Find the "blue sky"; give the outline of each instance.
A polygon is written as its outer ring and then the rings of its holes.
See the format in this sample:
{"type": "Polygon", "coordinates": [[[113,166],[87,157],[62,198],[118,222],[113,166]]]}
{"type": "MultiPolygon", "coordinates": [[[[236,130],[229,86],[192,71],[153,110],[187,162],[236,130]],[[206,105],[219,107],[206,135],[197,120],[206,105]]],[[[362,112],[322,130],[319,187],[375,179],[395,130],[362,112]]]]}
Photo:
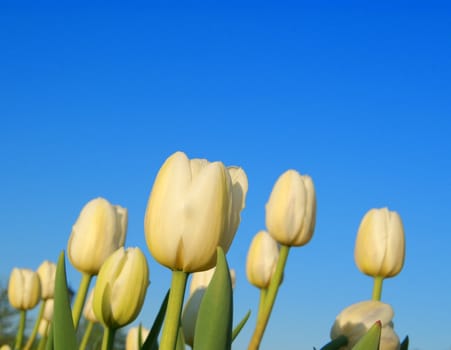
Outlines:
{"type": "MultiPolygon", "coordinates": [[[[450,349],[451,310],[450,289],[451,176],[451,62],[449,6],[436,2],[381,2],[377,5],[347,2],[339,6],[331,2],[288,4],[204,4],[195,1],[182,7],[163,4],[101,5],[35,5],[23,6],[4,1],[0,10],[0,210],[2,246],[0,281],[5,286],[13,266],[36,269],[44,259],[56,261],[59,252],[66,247],[71,228],[84,204],[98,195],[129,209],[129,228],[126,246],[140,246],[149,259],[151,282],[145,305],[138,319],[149,326],[170,282],[170,272],[156,263],[146,248],[143,230],[144,210],[157,171],[168,156],[179,149],[192,158],[205,158],[243,167],[249,177],[249,191],[239,230],[228,256],[230,266],[236,270],[235,319],[257,308],[258,291],[247,283],[245,272],[246,252],[254,234],[264,227],[264,207],[276,178],[289,168],[312,176],[317,192],[317,227],[309,245],[291,250],[285,278],[261,349],[311,349],[327,343],[331,326],[340,309],[371,296],[371,279],[358,272],[353,259],[354,239],[362,216],[371,208],[386,206],[399,212],[405,225],[407,246],[405,267],[399,276],[384,284],[383,299],[395,309],[395,328],[401,338],[409,334],[412,349],[450,349]]],[[[255,322],[254,314],[235,343],[237,349],[245,349],[255,322]]],[[[78,286],[79,273],[68,265],[69,284],[78,286]]]]}

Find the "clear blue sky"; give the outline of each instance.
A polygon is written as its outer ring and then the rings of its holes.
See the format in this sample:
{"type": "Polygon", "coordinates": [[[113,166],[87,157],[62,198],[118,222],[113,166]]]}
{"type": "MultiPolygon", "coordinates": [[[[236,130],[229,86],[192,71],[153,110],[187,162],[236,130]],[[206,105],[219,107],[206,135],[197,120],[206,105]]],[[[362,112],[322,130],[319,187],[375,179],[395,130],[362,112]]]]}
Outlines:
{"type": "MultiPolygon", "coordinates": [[[[245,273],[246,253],[254,233],[264,228],[264,207],[276,178],[290,167],[313,177],[317,193],[317,227],[311,244],[291,251],[284,281],[261,349],[311,349],[327,343],[331,326],[340,309],[371,296],[371,279],[358,272],[353,259],[354,240],[361,218],[370,208],[386,206],[399,212],[405,225],[407,248],[405,268],[399,276],[386,282],[382,299],[395,307],[395,328],[401,338],[409,334],[412,350],[447,349],[451,348],[451,271],[451,220],[451,34],[450,7],[439,2],[380,2],[376,5],[326,2],[280,3],[218,5],[193,2],[180,6],[132,4],[127,7],[113,4],[59,6],[14,4],[10,1],[0,3],[0,203],[1,235],[0,282],[5,285],[14,266],[36,269],[44,259],[56,261],[59,251],[65,249],[71,228],[84,204],[98,195],[129,209],[129,228],[126,246],[140,246],[149,258],[151,283],[140,321],[149,326],[170,282],[170,272],[153,261],[144,241],[143,222],[145,207],[157,171],[167,157],[179,149],[191,157],[222,161],[227,165],[242,165],[249,177],[249,191],[241,225],[228,255],[229,265],[237,271],[235,313],[237,321],[250,309],[255,312],[235,344],[235,349],[245,349],[254,322],[259,292],[247,283],[245,273]]],[[[78,286],[79,273],[68,265],[69,283],[78,286]]]]}

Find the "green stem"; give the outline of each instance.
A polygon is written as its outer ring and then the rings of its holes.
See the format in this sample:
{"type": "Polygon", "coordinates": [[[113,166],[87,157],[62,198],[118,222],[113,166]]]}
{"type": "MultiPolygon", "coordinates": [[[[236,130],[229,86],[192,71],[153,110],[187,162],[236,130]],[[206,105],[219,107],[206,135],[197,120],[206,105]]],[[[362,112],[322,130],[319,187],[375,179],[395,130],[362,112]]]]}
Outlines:
{"type": "Polygon", "coordinates": [[[86,299],[86,297],[90,283],[91,280],[93,276],[85,273],[82,273],[82,277],[73,307],[72,314],[74,325],[75,331],[77,331],[78,326],[81,315],[82,310],[86,299]]]}
{"type": "Polygon", "coordinates": [[[268,290],[268,289],[264,288],[266,289],[260,289],[260,295],[259,306],[257,316],[257,323],[260,318],[263,311],[268,290]]]}
{"type": "Polygon", "coordinates": [[[24,332],[25,326],[26,314],[26,310],[21,310],[20,313],[20,318],[18,331],[16,337],[15,349],[17,350],[21,348],[24,332]]]}
{"type": "Polygon", "coordinates": [[[248,350],[257,350],[259,347],[264,333],[270,317],[272,310],[282,278],[284,269],[287,261],[288,255],[290,248],[289,246],[282,245],[280,249],[279,257],[274,275],[272,276],[271,281],[266,294],[264,304],[257,321],[257,324],[248,347],[248,350]]]}
{"type": "Polygon", "coordinates": [[[86,347],[88,343],[89,338],[93,328],[94,322],[90,321],[89,321],[86,327],[85,332],[83,336],[82,340],[80,344],[79,350],[85,350],[86,347]]]}
{"type": "Polygon", "coordinates": [[[172,271],[172,280],[168,303],[162,335],[159,350],[174,350],[176,347],[180,321],[180,316],[182,308],[188,273],[181,271],[172,271]]]}
{"type": "Polygon", "coordinates": [[[101,350],[113,350],[115,331],[116,333],[116,329],[108,327],[109,326],[104,326],[104,331],[101,350]]]}
{"type": "Polygon", "coordinates": [[[374,300],[380,301],[381,300],[382,288],[384,278],[380,276],[375,276],[377,277],[374,277],[373,291],[372,298],[374,300]]]}
{"type": "Polygon", "coordinates": [[[43,300],[41,303],[39,311],[38,316],[35,322],[34,327],[30,336],[24,348],[24,350],[29,350],[32,346],[37,334],[40,322],[42,318],[45,308],[46,300],[43,300]]]}

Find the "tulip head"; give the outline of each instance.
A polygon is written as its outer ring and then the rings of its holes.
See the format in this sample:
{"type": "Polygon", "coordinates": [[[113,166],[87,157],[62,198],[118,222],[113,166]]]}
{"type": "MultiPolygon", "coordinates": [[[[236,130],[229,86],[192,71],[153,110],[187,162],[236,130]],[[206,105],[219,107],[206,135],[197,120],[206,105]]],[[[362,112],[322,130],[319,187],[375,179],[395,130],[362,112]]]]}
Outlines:
{"type": "MultiPolygon", "coordinates": [[[[139,327],[131,327],[127,334],[125,350],[140,350],[140,347],[138,343],[139,339],[139,327]]],[[[145,341],[150,331],[147,329],[143,327],[141,327],[141,339],[143,344],[145,341]]]]}
{"type": "Polygon", "coordinates": [[[50,322],[51,320],[52,322],[54,311],[54,298],[45,300],[45,305],[44,309],[43,316],[42,318],[50,322]]]}
{"type": "Polygon", "coordinates": [[[89,321],[94,322],[98,322],[98,320],[93,310],[93,303],[94,289],[92,289],[87,298],[83,310],[83,314],[85,318],[89,321]]]}
{"type": "Polygon", "coordinates": [[[271,194],[266,206],[266,225],[269,233],[278,243],[288,246],[301,246],[306,244],[311,240],[314,230],[316,218],[316,197],[313,183],[311,178],[306,175],[300,175],[296,170],[288,170],[278,178],[274,186],[271,194]]]}
{"type": "Polygon", "coordinates": [[[394,314],[393,310],[390,305],[377,301],[371,300],[357,303],[350,306],[342,311],[337,317],[330,334],[332,340],[344,334],[348,339],[348,345],[340,349],[345,350],[351,349],[358,341],[371,327],[376,321],[380,321],[382,326],[381,333],[380,350],[398,350],[400,344],[399,339],[393,329],[393,323],[392,321],[394,314]]]}
{"type": "Polygon", "coordinates": [[[39,275],[34,271],[27,269],[22,269],[14,268],[10,276],[8,287],[8,296],[10,304],[15,308],[19,310],[27,310],[32,309],[39,303],[41,296],[41,285],[39,275]]]}
{"type": "Polygon", "coordinates": [[[38,268],[37,272],[40,278],[41,288],[41,298],[44,300],[50,299],[54,297],[55,278],[56,274],[56,264],[49,261],[44,261],[38,268]]]}
{"type": "Polygon", "coordinates": [[[405,241],[403,225],[400,217],[398,213],[394,211],[390,211],[386,208],[380,209],[372,209],[366,213],[360,225],[357,236],[355,247],[355,262],[361,272],[370,276],[377,277],[392,277],[398,274],[403,267],[405,255],[405,241]]]}
{"type": "MultiPolygon", "coordinates": [[[[47,337],[49,334],[50,325],[50,321],[46,319],[42,318],[39,323],[38,330],[38,334],[42,337],[47,337]]],[[[1,347],[0,349],[1,350],[1,347]]]]}
{"type": "Polygon", "coordinates": [[[279,248],[277,242],[265,231],[259,231],[254,237],[249,248],[246,263],[246,274],[249,282],[256,287],[262,289],[268,288],[273,274],[275,271],[279,255],[279,248]]]}
{"type": "Polygon", "coordinates": [[[94,313],[98,320],[104,325],[115,329],[127,325],[135,319],[141,310],[149,283],[149,274],[147,262],[145,256],[139,248],[128,248],[125,250],[122,246],[107,259],[100,269],[94,289],[93,304],[94,313]]]}
{"type": "Polygon", "coordinates": [[[247,181],[243,171],[227,169],[221,162],[209,162],[203,159],[188,159],[184,153],[176,152],[167,159],[157,174],[148,202],[145,218],[145,235],[148,248],[155,259],[161,264],[173,270],[181,270],[185,272],[196,272],[206,270],[214,266],[216,261],[216,249],[219,244],[226,252],[230,245],[238,225],[240,212],[244,205],[244,198],[247,191],[247,181]]]}
{"type": "Polygon", "coordinates": [[[128,219],[127,210],[119,206],[110,204],[106,199],[101,198],[97,198],[92,200],[85,205],[72,229],[67,248],[69,260],[74,267],[81,272],[91,275],[96,275],[99,271],[101,266],[108,256],[110,255],[120,247],[124,245],[128,219]]]}

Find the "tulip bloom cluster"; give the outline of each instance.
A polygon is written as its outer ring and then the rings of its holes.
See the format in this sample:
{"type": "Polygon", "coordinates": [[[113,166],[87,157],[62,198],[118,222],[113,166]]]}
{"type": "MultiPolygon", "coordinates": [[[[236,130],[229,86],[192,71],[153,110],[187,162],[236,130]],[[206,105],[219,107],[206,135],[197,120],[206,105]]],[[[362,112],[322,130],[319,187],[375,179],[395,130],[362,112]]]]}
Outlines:
{"type": "MultiPolygon", "coordinates": [[[[226,255],[238,230],[248,191],[248,179],[244,170],[236,166],[226,166],[220,161],[211,162],[205,159],[190,159],[182,152],[176,152],[166,159],[158,173],[151,189],[144,218],[144,233],[149,252],[156,261],[170,270],[172,277],[170,289],[151,327],[131,327],[126,338],[126,350],[167,350],[184,349],[187,344],[196,350],[231,349],[232,343],[249,320],[250,310],[237,325],[233,326],[233,304],[236,273],[228,267],[226,255]],[[186,303],[184,299],[188,279],[192,276],[186,303]]],[[[32,333],[24,349],[32,349],[36,334],[40,335],[39,349],[44,349],[46,342],[56,350],[86,350],[93,325],[98,322],[104,327],[102,350],[112,350],[116,331],[135,321],[140,314],[149,286],[149,266],[144,253],[137,247],[125,247],[128,219],[128,210],[101,198],[94,198],[82,208],[72,228],[67,245],[68,261],[82,276],[74,303],[70,304],[65,269],[65,256],[63,251],[57,265],[45,260],[36,271],[15,268],[11,273],[8,288],[8,297],[11,305],[22,312],[15,347],[21,350],[26,312],[41,302],[41,308],[32,333]],[[76,337],[79,321],[82,316],[88,321],[80,345],[76,337]],[[96,283],[89,293],[90,282],[96,283]]],[[[383,280],[398,275],[404,265],[405,247],[404,230],[399,213],[383,208],[370,210],[363,218],[357,233],[354,256],[358,270],[374,279],[372,300],[365,300],[344,308],[337,317],[330,332],[331,341],[323,349],[407,350],[408,341],[401,342],[393,327],[394,310],[390,305],[381,301],[383,280]]],[[[276,180],[265,207],[265,228],[258,231],[250,243],[246,263],[246,275],[249,282],[260,291],[260,300],[248,349],[255,350],[260,347],[283,279],[288,256],[292,249],[307,245],[312,239],[316,223],[316,193],[312,178],[290,168],[276,180]]]]}

